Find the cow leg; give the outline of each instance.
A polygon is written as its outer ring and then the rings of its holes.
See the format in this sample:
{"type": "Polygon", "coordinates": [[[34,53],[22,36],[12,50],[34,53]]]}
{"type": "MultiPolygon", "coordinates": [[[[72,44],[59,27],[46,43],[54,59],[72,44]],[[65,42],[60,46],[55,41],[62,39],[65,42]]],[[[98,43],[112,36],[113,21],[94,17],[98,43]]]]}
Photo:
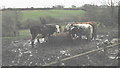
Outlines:
{"type": "Polygon", "coordinates": [[[97,37],[96,31],[95,29],[93,35],[94,33],[93,37],[94,35],[94,41],[97,37]]]}
{"type": "Polygon", "coordinates": [[[70,34],[71,38],[74,39],[75,39],[74,34],[70,34]]]}
{"type": "Polygon", "coordinates": [[[36,35],[32,35],[31,44],[33,48],[34,46],[34,42],[36,35]]]}
{"type": "Polygon", "coordinates": [[[91,38],[89,30],[87,33],[86,31],[87,40],[88,42],[91,41],[91,38]]]}
{"type": "Polygon", "coordinates": [[[49,38],[54,35],[52,34],[48,34],[46,38],[45,39],[46,43],[50,43],[49,42],[50,39],[49,38]]]}
{"type": "Polygon", "coordinates": [[[40,43],[39,38],[37,38],[38,43],[40,43]]]}
{"type": "Polygon", "coordinates": [[[94,25],[93,32],[93,39],[95,40],[97,38],[96,31],[97,27],[95,26],[94,25]]]}
{"type": "Polygon", "coordinates": [[[87,36],[87,40],[89,43],[90,39],[90,36],[88,34],[87,36]]]}

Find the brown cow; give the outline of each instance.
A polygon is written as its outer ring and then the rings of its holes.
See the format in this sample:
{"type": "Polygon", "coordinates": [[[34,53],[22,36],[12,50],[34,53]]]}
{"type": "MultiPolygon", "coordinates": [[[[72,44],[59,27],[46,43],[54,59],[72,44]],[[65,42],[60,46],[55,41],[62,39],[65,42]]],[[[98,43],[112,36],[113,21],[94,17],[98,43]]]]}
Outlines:
{"type": "MultiPolygon", "coordinates": [[[[30,32],[32,37],[31,42],[31,44],[34,48],[34,43],[35,39],[39,33],[40,34],[42,35],[41,38],[47,38],[51,36],[51,34],[52,36],[54,32],[59,32],[58,29],[59,29],[58,26],[60,25],[55,26],[57,25],[46,25],[42,26],[43,25],[39,26],[33,26],[30,28],[30,32]]],[[[38,42],[41,42],[38,40],[37,38],[38,42]]]]}

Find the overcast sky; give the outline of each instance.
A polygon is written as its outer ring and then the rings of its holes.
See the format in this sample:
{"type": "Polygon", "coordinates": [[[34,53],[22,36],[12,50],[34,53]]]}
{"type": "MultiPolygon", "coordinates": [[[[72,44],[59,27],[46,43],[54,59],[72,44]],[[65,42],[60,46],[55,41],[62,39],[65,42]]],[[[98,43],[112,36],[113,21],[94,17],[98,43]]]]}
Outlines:
{"type": "Polygon", "coordinates": [[[40,7],[38,8],[43,7],[51,7],[57,5],[64,5],[66,7],[71,7],[71,5],[75,5],[75,6],[79,7],[85,4],[89,4],[100,5],[102,0],[2,0],[2,3],[0,0],[0,8],[3,8],[5,5],[5,8],[21,8],[32,7],[36,7],[36,8],[40,7]]]}

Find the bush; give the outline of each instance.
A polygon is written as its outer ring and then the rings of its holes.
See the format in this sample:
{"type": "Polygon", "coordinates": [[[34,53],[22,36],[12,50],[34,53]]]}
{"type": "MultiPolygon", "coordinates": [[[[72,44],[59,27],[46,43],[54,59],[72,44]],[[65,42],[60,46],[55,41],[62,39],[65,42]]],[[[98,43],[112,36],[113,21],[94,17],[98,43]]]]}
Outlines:
{"type": "Polygon", "coordinates": [[[16,12],[18,11],[3,11],[2,14],[2,34],[3,38],[5,36],[17,36],[19,34],[18,31],[18,23],[19,23],[18,19],[21,19],[17,17],[19,17],[16,12]]]}
{"type": "Polygon", "coordinates": [[[113,18],[110,16],[112,15],[111,10],[112,10],[110,6],[103,6],[89,5],[84,5],[83,7],[86,11],[87,12],[84,17],[81,18],[82,21],[94,21],[99,22],[107,27],[116,27],[118,22],[118,17],[117,19],[118,15],[118,10],[117,6],[114,6],[113,18]]]}

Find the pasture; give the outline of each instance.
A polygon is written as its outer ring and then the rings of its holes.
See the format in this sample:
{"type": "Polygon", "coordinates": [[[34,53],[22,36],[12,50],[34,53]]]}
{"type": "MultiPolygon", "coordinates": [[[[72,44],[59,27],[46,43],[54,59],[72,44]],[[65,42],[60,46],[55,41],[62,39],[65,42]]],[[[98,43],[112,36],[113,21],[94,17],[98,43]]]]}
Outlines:
{"type": "Polygon", "coordinates": [[[29,29],[25,29],[23,30],[19,30],[19,36],[13,37],[2,37],[3,39],[7,39],[15,41],[16,40],[21,40],[30,38],[30,33],[29,29]]]}
{"type": "MultiPolygon", "coordinates": [[[[59,63],[50,66],[117,66],[117,59],[115,58],[110,58],[117,55],[118,51],[117,49],[118,47],[111,48],[109,51],[109,55],[105,55],[104,51],[102,50],[94,53],[73,59],[63,62],[59,62],[62,59],[76,55],[82,53],[96,49],[98,44],[102,46],[104,41],[109,39],[109,43],[112,39],[117,38],[118,30],[117,28],[113,29],[109,28],[103,28],[97,29],[97,39],[99,40],[93,40],[89,42],[85,40],[81,40],[77,39],[75,40],[71,39],[68,33],[64,32],[65,23],[63,24],[61,28],[62,32],[54,34],[56,35],[48,38],[48,42],[44,43],[36,43],[35,48],[32,48],[30,44],[31,35],[29,29],[27,29],[19,30],[19,36],[13,37],[2,37],[2,53],[3,53],[2,57],[4,57],[2,60],[3,66],[40,66],[56,61],[58,61],[59,63]],[[98,37],[102,37],[102,39],[100,38],[98,37]],[[111,54],[114,53],[113,55],[111,54]]],[[[42,10],[26,10],[25,11],[21,11],[22,13],[22,21],[29,20],[27,19],[34,20],[38,20],[40,16],[45,18],[50,17],[57,19],[73,19],[74,17],[76,18],[81,17],[87,12],[80,10],[42,10]]],[[[109,45],[111,45],[110,43],[109,45]]]]}
{"type": "Polygon", "coordinates": [[[33,19],[39,19],[39,17],[52,17],[58,19],[62,19],[71,17],[76,16],[81,16],[86,12],[82,10],[76,10],[78,11],[74,10],[34,10],[30,11],[32,10],[28,10],[26,11],[22,11],[23,20],[31,19],[35,20],[33,19]]]}

